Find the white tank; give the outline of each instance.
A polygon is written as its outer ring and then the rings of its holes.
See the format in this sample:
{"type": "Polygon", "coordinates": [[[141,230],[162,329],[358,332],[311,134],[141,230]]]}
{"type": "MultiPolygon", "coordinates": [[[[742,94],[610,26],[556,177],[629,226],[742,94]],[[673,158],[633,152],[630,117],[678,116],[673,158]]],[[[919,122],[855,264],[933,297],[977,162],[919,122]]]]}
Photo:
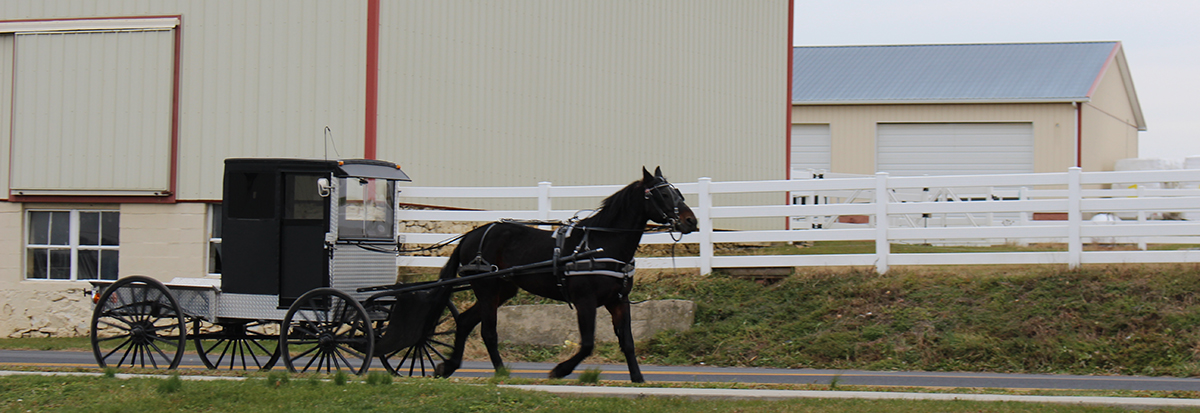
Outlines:
{"type": "MultiPolygon", "coordinates": [[[[1115,161],[1114,171],[1131,171],[1164,170],[1178,169],[1178,165],[1168,160],[1157,158],[1128,158],[1115,161]]],[[[1112,189],[1135,189],[1139,187],[1147,189],[1159,189],[1167,187],[1167,183],[1161,182],[1144,182],[1142,183],[1132,183],[1114,184],[1112,189]]],[[[1133,211],[1123,211],[1118,214],[1119,218],[1130,220],[1137,219],[1137,213],[1133,211]]],[[[1147,211],[1146,219],[1163,219],[1163,214],[1159,211],[1147,211]]]]}

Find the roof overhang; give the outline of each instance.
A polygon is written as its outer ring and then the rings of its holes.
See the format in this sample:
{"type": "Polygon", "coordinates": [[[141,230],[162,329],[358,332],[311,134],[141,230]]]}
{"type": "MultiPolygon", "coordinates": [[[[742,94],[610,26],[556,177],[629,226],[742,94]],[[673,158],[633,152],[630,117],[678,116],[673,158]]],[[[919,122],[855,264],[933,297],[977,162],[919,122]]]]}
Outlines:
{"type": "Polygon", "coordinates": [[[1015,99],[930,99],[908,100],[848,100],[826,101],[792,101],[792,106],[843,105],[874,105],[927,104],[1010,104],[1033,103],[1079,103],[1088,102],[1092,99],[1085,97],[1076,98],[1043,98],[1031,99],[1027,98],[1015,99]]]}
{"type": "MultiPolygon", "coordinates": [[[[1146,131],[1147,127],[1134,86],[1132,78],[1123,51],[1123,47],[1117,51],[1114,59],[1119,69],[1122,78],[1122,82],[1126,91],[1137,128],[1140,131],[1146,131]]],[[[1120,47],[1120,42],[1117,46],[1120,47]]]]}

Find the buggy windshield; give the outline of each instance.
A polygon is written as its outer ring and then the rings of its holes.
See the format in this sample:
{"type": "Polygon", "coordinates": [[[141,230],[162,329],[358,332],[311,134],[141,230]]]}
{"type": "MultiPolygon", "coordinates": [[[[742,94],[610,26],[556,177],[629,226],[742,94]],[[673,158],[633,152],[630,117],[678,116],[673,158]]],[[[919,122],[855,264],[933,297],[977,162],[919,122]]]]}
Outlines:
{"type": "Polygon", "coordinates": [[[341,179],[339,187],[338,210],[338,234],[341,239],[385,240],[394,240],[394,182],[383,179],[349,177],[341,179]]]}

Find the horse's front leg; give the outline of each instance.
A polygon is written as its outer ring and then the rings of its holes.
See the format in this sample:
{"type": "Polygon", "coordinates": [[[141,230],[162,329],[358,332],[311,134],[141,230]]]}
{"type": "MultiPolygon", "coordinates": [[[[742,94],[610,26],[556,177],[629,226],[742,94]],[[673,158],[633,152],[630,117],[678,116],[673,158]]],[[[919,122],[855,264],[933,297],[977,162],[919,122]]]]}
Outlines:
{"type": "Polygon", "coordinates": [[[626,298],[615,303],[607,304],[606,307],[611,314],[615,335],[617,336],[620,348],[627,361],[628,368],[631,381],[635,383],[643,383],[644,379],[639,367],[636,355],[634,342],[631,329],[631,314],[630,303],[626,298]]]}
{"type": "Polygon", "coordinates": [[[578,352],[570,358],[557,365],[549,374],[549,378],[561,378],[571,374],[576,367],[585,359],[591,355],[594,349],[596,309],[597,307],[595,300],[589,297],[574,302],[577,314],[578,325],[580,334],[580,348],[578,352]]]}

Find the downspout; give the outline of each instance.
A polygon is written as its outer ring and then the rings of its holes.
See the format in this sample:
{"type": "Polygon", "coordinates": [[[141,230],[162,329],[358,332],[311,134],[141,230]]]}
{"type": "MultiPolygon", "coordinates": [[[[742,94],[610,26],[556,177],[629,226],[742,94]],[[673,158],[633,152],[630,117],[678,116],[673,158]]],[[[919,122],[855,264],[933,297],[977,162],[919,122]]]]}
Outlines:
{"type": "Polygon", "coordinates": [[[367,5],[366,61],[365,110],[364,141],[364,147],[363,158],[368,159],[376,159],[378,97],[379,35],[379,22],[380,0],[368,0],[367,5]]]}

